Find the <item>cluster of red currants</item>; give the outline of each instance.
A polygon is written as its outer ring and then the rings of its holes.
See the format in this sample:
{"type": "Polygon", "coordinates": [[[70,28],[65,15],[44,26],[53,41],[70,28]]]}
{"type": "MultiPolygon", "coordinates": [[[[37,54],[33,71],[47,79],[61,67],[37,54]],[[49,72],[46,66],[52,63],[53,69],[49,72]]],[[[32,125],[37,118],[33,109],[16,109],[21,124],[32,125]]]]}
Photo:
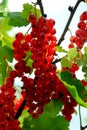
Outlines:
{"type": "Polygon", "coordinates": [[[56,31],[55,31],[54,27],[55,21],[52,19],[47,19],[43,17],[42,17],[37,20],[36,16],[32,15],[29,16],[29,20],[31,23],[32,30],[31,32],[32,40],[30,41],[31,49],[32,54],[31,57],[32,58],[34,62],[33,63],[33,67],[35,71],[35,77],[34,79],[28,78],[23,76],[24,88],[25,86],[26,94],[27,105],[29,108],[29,112],[34,118],[38,117],[39,114],[43,113],[43,109],[44,105],[50,102],[52,93],[53,91],[53,86],[54,78],[56,74],[56,66],[52,64],[53,59],[54,57],[56,42],[56,38],[54,35],[56,31]]]}
{"type": "Polygon", "coordinates": [[[29,21],[31,24],[31,30],[30,34],[22,35],[24,34],[20,32],[16,34],[15,39],[13,43],[14,54],[14,58],[18,61],[17,62],[14,67],[14,70],[11,71],[9,76],[6,81],[5,85],[2,86],[0,90],[0,112],[4,114],[0,114],[0,129],[3,130],[3,129],[20,130],[19,124],[17,120],[15,118],[15,114],[16,112],[14,108],[15,108],[15,102],[14,104],[15,98],[15,94],[14,96],[15,91],[13,86],[14,84],[14,79],[17,77],[21,77],[22,80],[24,84],[23,85],[23,95],[25,91],[25,94],[24,99],[25,97],[27,107],[29,107],[29,112],[32,116],[32,117],[36,118],[41,114],[43,113],[44,106],[50,102],[52,100],[57,100],[57,99],[61,100],[64,105],[62,112],[63,115],[65,116],[66,120],[69,120],[73,117],[71,116],[74,111],[74,107],[77,105],[75,101],[66,88],[63,84],[58,78],[56,74],[56,65],[52,62],[54,58],[54,56],[56,49],[56,38],[54,35],[56,32],[55,27],[54,29],[55,22],[53,19],[49,19],[42,17],[41,16],[38,20],[35,15],[30,15],[29,17],[29,21]],[[31,69],[27,64],[26,65],[28,58],[30,58],[33,60],[33,65],[31,69]],[[34,72],[34,79],[32,76],[32,78],[25,76],[26,73],[30,74],[33,70],[34,72]],[[30,52],[31,50],[31,56],[30,56],[26,58],[28,52],[30,52]]]}
{"type": "Polygon", "coordinates": [[[1,88],[0,86],[0,130],[13,130],[11,129],[16,130],[21,130],[20,126],[19,128],[19,123],[17,119],[15,119],[14,114],[15,116],[14,103],[15,98],[14,95],[15,91],[14,90],[12,81],[14,79],[11,78],[9,78],[14,75],[10,74],[10,77],[6,80],[5,86],[4,84],[1,88]],[[11,80],[9,79],[13,79],[11,80]]]}
{"type": "Polygon", "coordinates": [[[81,49],[83,46],[86,41],[87,43],[87,11],[83,12],[80,16],[80,20],[77,26],[78,26],[78,30],[76,30],[75,35],[76,36],[71,36],[70,41],[72,43],[69,44],[69,48],[72,48],[76,45],[77,48],[81,49]]]}
{"type": "Polygon", "coordinates": [[[42,17],[37,20],[37,19],[34,15],[30,15],[29,18],[29,20],[31,23],[32,30],[30,34],[32,37],[32,38],[29,44],[30,44],[31,49],[32,53],[31,57],[33,60],[33,67],[35,71],[35,77],[34,79],[23,76],[22,79],[23,80],[26,93],[26,97],[27,105],[29,108],[29,113],[35,118],[37,118],[39,114],[43,113],[43,109],[45,105],[49,103],[52,99],[59,99],[63,102],[64,106],[63,110],[62,112],[66,119],[66,120],[70,120],[72,117],[71,115],[74,111],[74,107],[76,106],[76,102],[75,101],[69,93],[66,88],[61,82],[56,75],[56,65],[54,64],[52,64],[52,62],[54,58],[56,43],[56,38],[54,35],[56,31],[55,31],[54,27],[55,21],[52,19],[47,19],[43,17],[42,17]]]}

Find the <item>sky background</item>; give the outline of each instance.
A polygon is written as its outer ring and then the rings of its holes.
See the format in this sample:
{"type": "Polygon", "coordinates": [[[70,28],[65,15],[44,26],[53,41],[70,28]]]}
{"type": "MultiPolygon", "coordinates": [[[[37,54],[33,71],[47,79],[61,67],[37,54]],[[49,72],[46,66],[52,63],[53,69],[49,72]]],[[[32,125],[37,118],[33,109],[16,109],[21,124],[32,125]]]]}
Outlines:
{"type": "MultiPolygon", "coordinates": [[[[45,13],[46,13],[48,18],[53,18],[55,21],[56,22],[55,27],[57,31],[56,35],[57,37],[57,39],[59,39],[62,33],[67,21],[69,17],[70,13],[68,10],[68,7],[71,6],[73,7],[75,4],[77,0],[42,0],[44,8],[45,13]]],[[[87,10],[87,3],[86,5],[83,1],[79,6],[74,16],[69,28],[74,36],[75,31],[77,28],[77,24],[79,21],[79,17],[82,12],[87,10]]],[[[36,0],[8,0],[9,2],[8,7],[10,11],[21,11],[23,8],[23,3],[27,3],[36,2],[36,0]]],[[[73,116],[70,126],[70,130],[80,130],[79,127],[79,122],[78,111],[78,107],[76,108],[77,112],[77,115],[73,114],[73,116]]],[[[87,110],[83,108],[81,108],[82,112],[82,116],[83,126],[87,123],[87,110]]],[[[62,45],[66,50],[67,48],[68,43],[69,45],[69,40],[70,34],[68,31],[65,38],[67,39],[63,42],[62,41],[62,45]]],[[[79,78],[83,77],[80,74],[79,78]]],[[[14,30],[14,33],[16,33],[16,30],[14,30]]],[[[20,29],[22,28],[18,29],[18,30],[22,30],[20,29]]],[[[62,121],[61,124],[62,126],[62,121]]]]}

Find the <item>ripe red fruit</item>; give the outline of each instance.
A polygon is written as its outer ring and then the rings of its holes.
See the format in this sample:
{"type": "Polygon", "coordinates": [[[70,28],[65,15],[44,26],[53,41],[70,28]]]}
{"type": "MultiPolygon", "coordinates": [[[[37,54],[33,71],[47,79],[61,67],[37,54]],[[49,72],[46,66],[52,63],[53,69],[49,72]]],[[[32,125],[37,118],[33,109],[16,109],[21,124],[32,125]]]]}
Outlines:
{"type": "Polygon", "coordinates": [[[84,21],[80,21],[78,24],[78,28],[82,30],[85,30],[86,26],[86,23],[84,21]]]}
{"type": "Polygon", "coordinates": [[[77,29],[75,33],[77,37],[83,38],[85,34],[85,32],[84,31],[79,29],[78,31],[77,29]]]}
{"type": "Polygon", "coordinates": [[[17,40],[21,40],[23,37],[23,33],[19,32],[20,33],[17,33],[15,37],[16,37],[17,40]]]}
{"type": "Polygon", "coordinates": [[[51,27],[49,26],[53,27],[55,25],[55,21],[52,19],[48,19],[47,22],[47,26],[48,26],[51,27]]]}
{"type": "Polygon", "coordinates": [[[74,44],[72,43],[70,43],[68,47],[69,48],[74,48],[74,44]]]}
{"type": "Polygon", "coordinates": [[[80,20],[84,21],[87,20],[87,11],[83,12],[80,16],[80,20]]]}
{"type": "Polygon", "coordinates": [[[34,23],[35,23],[37,18],[36,17],[35,15],[31,14],[28,18],[29,22],[34,23]]]}

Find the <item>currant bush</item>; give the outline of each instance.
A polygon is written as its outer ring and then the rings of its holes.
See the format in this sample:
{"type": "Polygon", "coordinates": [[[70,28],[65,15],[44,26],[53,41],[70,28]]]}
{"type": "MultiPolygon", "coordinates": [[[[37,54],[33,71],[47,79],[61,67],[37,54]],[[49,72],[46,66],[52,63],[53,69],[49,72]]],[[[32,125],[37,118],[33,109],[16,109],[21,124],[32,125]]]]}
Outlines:
{"type": "MultiPolygon", "coordinates": [[[[62,110],[62,114],[63,114],[66,120],[71,120],[72,116],[74,112],[74,108],[77,104],[76,102],[63,84],[58,78],[56,74],[56,69],[57,69],[56,65],[52,63],[56,50],[56,43],[57,39],[54,35],[56,32],[55,27],[54,29],[55,22],[53,19],[49,19],[42,17],[41,16],[38,20],[35,15],[30,15],[28,19],[31,24],[31,30],[30,34],[28,34],[24,35],[24,34],[20,32],[16,34],[14,42],[13,41],[14,57],[17,62],[14,67],[14,70],[11,71],[9,76],[6,81],[5,85],[2,86],[0,92],[0,97],[1,101],[0,106],[0,111],[4,114],[4,119],[1,114],[0,117],[0,127],[1,129],[18,130],[20,129],[18,120],[16,119],[15,118],[18,110],[23,101],[23,98],[19,105],[18,101],[15,104],[15,91],[13,86],[14,84],[14,79],[17,77],[21,77],[22,80],[24,84],[23,87],[23,91],[25,94],[24,99],[26,100],[26,104],[25,105],[29,108],[29,112],[32,116],[34,118],[38,118],[39,115],[43,113],[44,109],[44,106],[50,102],[51,100],[55,100],[60,99],[64,106],[62,110]],[[26,59],[27,53],[30,52],[31,50],[31,54],[30,57],[33,61],[33,66],[31,69],[26,63],[28,59],[26,59]],[[31,71],[35,71],[34,72],[35,77],[33,78],[28,77],[23,74],[29,73],[30,75],[31,71]]],[[[74,73],[78,68],[76,64],[71,65],[74,67],[70,68],[70,72],[74,73]]]]}
{"type": "MultiPolygon", "coordinates": [[[[14,69],[10,71],[9,75],[5,80],[4,84],[0,88],[0,112],[3,114],[0,114],[0,130],[22,130],[19,123],[18,118],[18,112],[23,113],[20,111],[21,105],[23,108],[22,110],[27,108],[27,109],[29,113],[34,118],[38,118],[40,114],[44,114],[44,107],[48,104],[53,100],[60,100],[62,103],[62,108],[61,112],[65,119],[69,121],[72,119],[72,115],[75,111],[75,107],[77,106],[77,102],[71,94],[67,89],[63,82],[61,80],[57,75],[58,71],[58,68],[55,61],[56,51],[56,47],[58,46],[57,42],[55,25],[55,21],[53,19],[49,19],[45,17],[41,16],[38,18],[34,15],[31,13],[28,17],[27,19],[31,26],[29,32],[28,32],[24,34],[22,32],[18,32],[15,36],[14,40],[12,44],[13,49],[14,53],[14,58],[16,61],[15,66],[14,64],[14,69]],[[20,77],[23,84],[22,89],[20,93],[20,98],[18,101],[16,98],[16,89],[14,86],[14,82],[16,77],[20,77]],[[33,61],[32,62],[30,66],[29,61],[33,61]],[[30,76],[33,74],[34,72],[34,76],[30,76]],[[24,107],[23,105],[24,102],[24,107]]],[[[80,58],[82,57],[80,49],[81,50],[82,49],[84,45],[87,41],[87,11],[86,11],[81,14],[79,23],[77,25],[78,28],[75,33],[75,36],[71,36],[70,39],[69,49],[76,48],[80,58]]],[[[61,71],[63,72],[65,71],[69,71],[73,79],[76,78],[76,71],[80,70],[79,69],[79,66],[76,61],[75,57],[72,62],[70,67],[62,67],[61,71]]],[[[83,86],[87,87],[87,82],[83,79],[81,82],[83,86]]],[[[71,8],[70,11],[72,11],[71,8]]]]}

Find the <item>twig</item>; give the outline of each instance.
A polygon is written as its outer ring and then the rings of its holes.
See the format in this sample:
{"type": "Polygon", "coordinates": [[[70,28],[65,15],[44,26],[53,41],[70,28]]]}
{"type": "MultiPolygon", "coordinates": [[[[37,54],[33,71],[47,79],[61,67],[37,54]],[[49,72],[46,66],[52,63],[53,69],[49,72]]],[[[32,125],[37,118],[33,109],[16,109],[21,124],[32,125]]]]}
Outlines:
{"type": "Polygon", "coordinates": [[[39,5],[41,12],[42,16],[45,17],[46,17],[46,14],[44,14],[44,10],[43,5],[41,0],[37,0],[37,4],[39,5]]]}
{"type": "Polygon", "coordinates": [[[81,108],[79,104],[79,113],[80,125],[80,130],[85,130],[87,127],[87,125],[83,127],[82,124],[81,112],[81,108]]]}
{"type": "Polygon", "coordinates": [[[68,30],[70,24],[74,15],[76,10],[80,3],[81,2],[84,0],[78,0],[76,3],[74,9],[73,7],[71,11],[70,9],[71,14],[70,12],[70,16],[67,23],[61,36],[58,42],[58,45],[62,44],[61,43],[64,39],[65,35],[68,30]]]}
{"type": "Polygon", "coordinates": [[[82,126],[81,130],[85,130],[87,127],[87,125],[83,127],[82,126]]]}
{"type": "Polygon", "coordinates": [[[25,106],[26,102],[25,98],[22,103],[15,116],[15,119],[18,119],[20,116],[25,106]]]}
{"type": "Polygon", "coordinates": [[[51,63],[53,64],[57,63],[61,61],[61,59],[56,59],[51,63]]]}
{"type": "Polygon", "coordinates": [[[82,123],[81,112],[81,108],[79,104],[79,114],[80,126],[80,130],[82,130],[82,123]]]}

